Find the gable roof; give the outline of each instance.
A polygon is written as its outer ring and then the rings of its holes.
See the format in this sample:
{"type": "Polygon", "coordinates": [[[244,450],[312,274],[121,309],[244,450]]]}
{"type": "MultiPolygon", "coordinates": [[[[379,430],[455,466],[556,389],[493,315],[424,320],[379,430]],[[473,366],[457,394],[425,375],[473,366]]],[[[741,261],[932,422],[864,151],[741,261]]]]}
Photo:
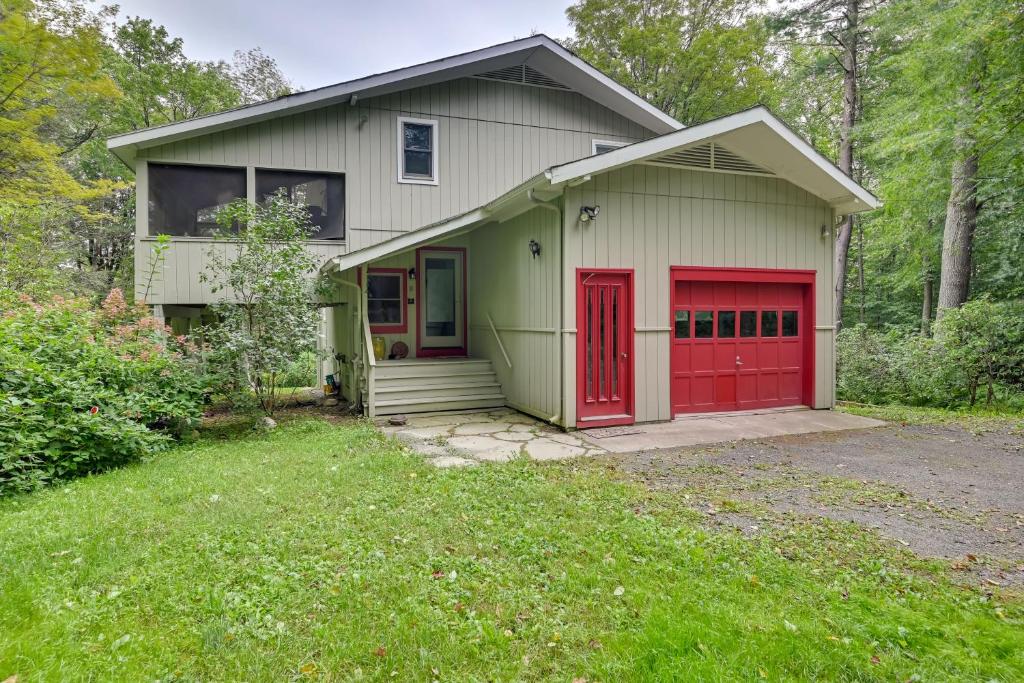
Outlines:
{"type": "Polygon", "coordinates": [[[428,242],[466,232],[490,221],[504,221],[541,203],[534,193],[550,197],[595,175],[638,163],[658,163],[660,159],[711,141],[726,143],[732,155],[755,164],[771,176],[785,180],[824,200],[839,214],[857,213],[881,207],[880,200],[840,170],[762,105],[747,110],[593,156],[549,168],[486,204],[465,213],[417,229],[371,246],[336,257],[324,264],[322,271],[341,271],[422,245],[428,242]]]}
{"type": "Polygon", "coordinates": [[[107,147],[126,163],[133,156],[135,149],[153,146],[347,101],[351,102],[416,87],[492,72],[523,65],[575,91],[658,134],[680,129],[682,124],[615,81],[545,35],[537,35],[399,69],[204,116],[113,136],[107,140],[107,147]]]}

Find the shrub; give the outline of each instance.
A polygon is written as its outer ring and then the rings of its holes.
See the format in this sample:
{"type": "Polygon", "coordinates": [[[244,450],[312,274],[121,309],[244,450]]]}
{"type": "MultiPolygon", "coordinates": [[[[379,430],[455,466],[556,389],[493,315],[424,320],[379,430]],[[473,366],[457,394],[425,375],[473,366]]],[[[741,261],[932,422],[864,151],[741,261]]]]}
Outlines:
{"type": "Polygon", "coordinates": [[[173,434],[189,428],[198,417],[203,393],[191,363],[190,347],[184,339],[166,338],[162,323],[149,316],[144,306],[128,306],[119,290],[113,290],[98,310],[81,300],[54,299],[46,304],[37,304],[26,297],[7,307],[0,317],[0,494],[28,490],[52,481],[95,472],[126,463],[167,446],[173,434]]]}
{"type": "Polygon", "coordinates": [[[282,194],[276,194],[263,204],[253,204],[240,200],[227,205],[217,216],[222,238],[230,243],[226,251],[211,250],[202,279],[211,283],[211,290],[224,298],[223,302],[210,306],[219,320],[204,332],[215,352],[215,362],[208,364],[212,374],[223,378],[217,386],[236,407],[242,407],[252,397],[265,415],[272,415],[277,406],[279,389],[287,382],[296,359],[315,354],[319,317],[317,306],[317,260],[305,247],[312,228],[306,208],[292,203],[282,194]]]}
{"type": "Polygon", "coordinates": [[[872,331],[862,325],[844,329],[837,337],[837,396],[843,400],[877,404],[896,403],[919,406],[953,407],[976,404],[983,387],[986,405],[998,400],[1024,402],[1024,311],[1019,304],[998,304],[980,298],[959,308],[946,311],[935,325],[933,338],[924,337],[909,329],[896,328],[885,331],[872,331]]]}

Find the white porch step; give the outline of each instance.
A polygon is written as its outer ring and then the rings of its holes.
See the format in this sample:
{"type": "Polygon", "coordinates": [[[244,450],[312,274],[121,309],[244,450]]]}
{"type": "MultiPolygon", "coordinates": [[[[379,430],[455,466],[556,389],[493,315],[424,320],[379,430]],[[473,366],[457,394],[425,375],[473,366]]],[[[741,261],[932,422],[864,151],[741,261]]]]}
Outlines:
{"type": "MultiPolygon", "coordinates": [[[[408,359],[410,360],[380,362],[375,369],[375,413],[379,415],[457,410],[494,408],[505,406],[505,400],[491,361],[484,359],[408,359]]],[[[363,400],[366,405],[368,397],[364,393],[363,400]]]]}

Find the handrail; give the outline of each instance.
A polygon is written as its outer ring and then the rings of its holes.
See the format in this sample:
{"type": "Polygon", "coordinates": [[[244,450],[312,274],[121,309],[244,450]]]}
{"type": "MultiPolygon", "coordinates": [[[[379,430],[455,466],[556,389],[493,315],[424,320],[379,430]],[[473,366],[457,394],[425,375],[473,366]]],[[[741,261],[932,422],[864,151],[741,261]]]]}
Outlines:
{"type": "Polygon", "coordinates": [[[372,338],[368,317],[364,290],[364,297],[362,311],[362,324],[364,340],[364,356],[366,359],[366,366],[367,374],[366,378],[367,398],[367,416],[371,418],[375,417],[375,371],[377,363],[373,347],[372,338]]]}
{"type": "Polygon", "coordinates": [[[485,313],[488,323],[506,363],[508,368],[512,369],[512,363],[500,338],[492,318],[489,313],[485,313]]]}

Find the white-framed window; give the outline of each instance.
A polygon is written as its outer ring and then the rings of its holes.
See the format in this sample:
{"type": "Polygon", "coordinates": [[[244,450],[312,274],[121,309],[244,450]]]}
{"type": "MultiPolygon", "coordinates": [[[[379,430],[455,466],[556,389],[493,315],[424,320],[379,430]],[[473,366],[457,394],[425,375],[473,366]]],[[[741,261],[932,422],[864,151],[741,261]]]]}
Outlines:
{"type": "Polygon", "coordinates": [[[438,121],[398,116],[397,123],[398,147],[398,181],[402,183],[425,184],[438,184],[438,121]]]}
{"type": "Polygon", "coordinates": [[[596,155],[605,153],[617,148],[625,146],[632,143],[627,142],[606,140],[594,139],[592,141],[592,155],[596,155]]]}

